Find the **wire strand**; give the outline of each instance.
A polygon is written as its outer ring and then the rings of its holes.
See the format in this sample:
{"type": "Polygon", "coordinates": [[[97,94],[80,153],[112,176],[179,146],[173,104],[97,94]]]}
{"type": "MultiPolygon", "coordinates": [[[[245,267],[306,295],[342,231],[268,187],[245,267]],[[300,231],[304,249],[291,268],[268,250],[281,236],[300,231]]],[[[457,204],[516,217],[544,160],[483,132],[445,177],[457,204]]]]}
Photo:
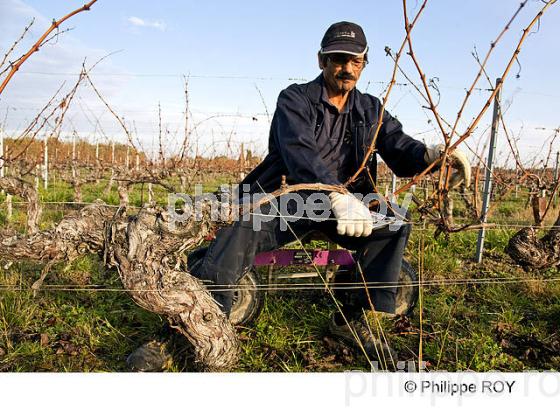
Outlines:
{"type": "MultiPolygon", "coordinates": [[[[38,289],[25,288],[21,287],[0,286],[0,291],[7,292],[13,292],[17,291],[26,292],[40,291],[105,292],[140,293],[190,292],[205,291],[210,290],[216,292],[221,291],[250,290],[254,289],[257,291],[281,290],[285,291],[298,290],[325,290],[325,285],[322,283],[307,284],[295,283],[284,283],[277,286],[266,284],[257,286],[251,285],[233,285],[229,286],[219,285],[206,285],[202,288],[198,289],[168,288],[170,289],[139,289],[133,290],[121,288],[108,288],[76,287],[65,285],[44,285],[38,289]]],[[[432,280],[422,281],[412,281],[407,283],[383,282],[366,282],[369,289],[397,288],[410,288],[422,286],[450,286],[480,284],[516,284],[534,282],[559,282],[560,278],[489,278],[485,279],[432,280]]],[[[364,282],[343,284],[333,283],[327,286],[332,290],[353,290],[364,289],[364,282]]]]}

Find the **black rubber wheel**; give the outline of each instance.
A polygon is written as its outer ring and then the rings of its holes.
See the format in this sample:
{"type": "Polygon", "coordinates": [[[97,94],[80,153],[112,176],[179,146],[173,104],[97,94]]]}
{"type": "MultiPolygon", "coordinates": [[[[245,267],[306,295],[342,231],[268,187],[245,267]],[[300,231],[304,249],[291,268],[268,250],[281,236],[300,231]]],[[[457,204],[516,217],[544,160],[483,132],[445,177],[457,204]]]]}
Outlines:
{"type": "Polygon", "coordinates": [[[235,290],[232,307],[229,318],[232,324],[239,326],[247,325],[253,322],[259,315],[262,309],[264,301],[264,291],[258,289],[258,277],[253,267],[252,269],[247,270],[245,274],[238,281],[239,288],[235,290]]]}
{"type": "MultiPolygon", "coordinates": [[[[236,283],[240,286],[234,292],[232,307],[229,318],[233,325],[241,326],[249,324],[258,317],[262,309],[264,301],[264,292],[258,289],[258,277],[254,268],[250,268],[246,272],[236,283]]],[[[201,247],[191,252],[188,257],[188,270],[196,270],[198,266],[202,261],[208,249],[207,247],[201,247]]]]}
{"type": "Polygon", "coordinates": [[[399,280],[399,285],[396,297],[396,306],[395,313],[405,315],[410,317],[417,303],[419,295],[418,280],[418,274],[406,260],[403,260],[399,280]]]}

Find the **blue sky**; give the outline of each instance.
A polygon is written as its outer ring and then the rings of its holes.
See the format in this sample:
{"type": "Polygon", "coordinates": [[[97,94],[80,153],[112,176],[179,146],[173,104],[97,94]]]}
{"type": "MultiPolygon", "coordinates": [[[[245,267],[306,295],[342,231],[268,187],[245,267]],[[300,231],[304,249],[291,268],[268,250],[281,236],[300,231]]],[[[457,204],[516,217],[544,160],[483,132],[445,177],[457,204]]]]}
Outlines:
{"type": "MultiPolygon", "coordinates": [[[[111,52],[120,51],[101,63],[91,75],[106,98],[129,123],[134,122],[139,137],[148,149],[158,131],[157,105],[161,102],[163,122],[167,129],[168,151],[179,142],[183,127],[184,96],[182,75],[191,75],[189,82],[191,125],[201,122],[193,136],[199,140],[201,150],[209,154],[228,150],[225,140],[232,140],[234,146],[241,141],[261,152],[266,152],[268,125],[265,107],[272,113],[278,93],[290,83],[313,79],[319,73],[316,55],[322,35],[331,23],[342,20],[355,21],[363,26],[370,44],[370,60],[357,87],[379,96],[390,77],[393,62],[383,54],[385,45],[397,49],[404,36],[401,1],[247,1],[241,2],[219,1],[119,1],[99,0],[90,11],[77,15],[64,26],[74,28],[32,57],[12,81],[0,99],[1,119],[7,113],[6,133],[21,130],[65,80],[67,89],[75,79],[84,58],[90,63],[111,52]]],[[[519,0],[481,1],[431,0],[413,35],[416,54],[428,78],[438,78],[441,95],[439,109],[446,119],[453,120],[464,95],[477,71],[477,64],[471,54],[474,48],[482,55],[516,9],[519,0]]],[[[517,65],[504,86],[503,104],[509,107],[506,116],[508,126],[519,141],[524,157],[532,157],[560,123],[560,84],[556,77],[559,65],[559,6],[555,4],[543,18],[539,30],[528,38],[520,56],[520,78],[516,79],[517,65]]],[[[52,20],[82,5],[84,1],[40,1],[0,0],[0,55],[4,54],[29,20],[37,17],[31,33],[15,54],[20,55],[44,30],[52,20]]],[[[396,86],[390,98],[388,109],[402,121],[408,133],[427,142],[440,141],[429,121],[430,113],[421,107],[419,97],[410,86],[396,86]]],[[[81,135],[93,139],[102,138],[91,121],[97,115],[106,134],[124,142],[124,135],[91,91],[84,87],[65,131],[77,130],[81,135]]],[[[524,28],[543,3],[531,0],[498,47],[487,69],[492,79],[501,73],[524,28]]],[[[482,107],[487,91],[476,91],[464,117],[467,122],[482,107]]],[[[489,110],[471,144],[487,137],[485,129],[492,118],[489,110]]],[[[402,66],[417,83],[418,75],[406,55],[402,66]]],[[[409,13],[415,12],[421,1],[410,0],[409,13]]],[[[480,81],[480,88],[488,88],[488,83],[480,81]]]]}

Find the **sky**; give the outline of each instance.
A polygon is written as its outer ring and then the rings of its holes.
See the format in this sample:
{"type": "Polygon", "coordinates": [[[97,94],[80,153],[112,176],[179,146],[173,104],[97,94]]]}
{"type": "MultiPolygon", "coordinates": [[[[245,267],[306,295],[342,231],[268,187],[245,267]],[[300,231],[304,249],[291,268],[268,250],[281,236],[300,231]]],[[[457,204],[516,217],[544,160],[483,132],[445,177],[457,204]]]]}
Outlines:
{"type": "MultiPolygon", "coordinates": [[[[108,54],[91,72],[92,79],[109,104],[123,117],[145,149],[153,150],[159,131],[159,104],[166,151],[171,154],[181,144],[184,131],[185,92],[184,81],[188,75],[189,128],[200,153],[211,155],[238,152],[240,143],[260,154],[266,153],[269,123],[279,92],[292,83],[310,81],[320,73],[316,56],[322,36],[331,23],[343,20],[356,22],[364,28],[370,46],[369,63],[362,74],[357,88],[377,96],[383,95],[394,65],[384,51],[386,46],[396,51],[404,37],[402,2],[381,0],[357,1],[183,1],[99,0],[92,8],[71,18],[60,28],[69,29],[27,60],[0,97],[0,123],[6,135],[18,135],[61,86],[67,91],[74,85],[84,59],[90,65],[108,54]]],[[[478,64],[471,53],[476,50],[481,57],[518,7],[520,0],[430,0],[412,35],[415,53],[427,78],[434,80],[439,89],[439,111],[447,121],[453,122],[465,94],[478,70],[478,64]]],[[[560,124],[560,83],[557,79],[560,56],[557,40],[560,36],[560,5],[553,5],[524,44],[519,58],[504,86],[502,99],[507,127],[517,139],[523,159],[529,160],[542,151],[560,124]]],[[[42,34],[52,21],[83,5],[84,0],[0,0],[0,58],[5,54],[31,19],[35,21],[24,41],[20,42],[12,57],[17,59],[42,34]]],[[[63,129],[63,139],[75,131],[83,138],[105,142],[107,138],[125,143],[125,134],[89,86],[80,87],[63,129]]],[[[435,131],[433,117],[424,107],[418,93],[400,74],[388,100],[388,111],[402,122],[407,133],[428,143],[441,142],[441,136],[435,131]]],[[[492,81],[502,73],[525,27],[543,5],[542,1],[531,0],[499,43],[486,69],[492,81]]],[[[459,128],[460,132],[480,110],[488,98],[489,83],[483,77],[471,99],[459,128]]],[[[489,108],[469,144],[472,149],[487,140],[492,112],[489,108]]],[[[419,84],[419,76],[408,55],[402,55],[402,67],[415,83],[419,84]]],[[[505,137],[500,135],[498,149],[503,162],[507,159],[505,137]]],[[[409,0],[409,15],[416,13],[421,1],[409,0]]]]}

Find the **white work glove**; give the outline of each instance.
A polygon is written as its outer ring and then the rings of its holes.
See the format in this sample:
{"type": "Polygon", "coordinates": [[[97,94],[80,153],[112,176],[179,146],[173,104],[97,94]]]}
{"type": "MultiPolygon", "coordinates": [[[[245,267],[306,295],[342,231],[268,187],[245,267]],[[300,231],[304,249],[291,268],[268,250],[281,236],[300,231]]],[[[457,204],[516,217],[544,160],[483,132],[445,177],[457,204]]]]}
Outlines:
{"type": "Polygon", "coordinates": [[[343,194],[336,192],[331,192],[329,196],[334,215],[337,220],[337,234],[357,237],[370,235],[373,229],[373,220],[370,211],[361,201],[351,194],[343,194]]]}
{"type": "MultiPolygon", "coordinates": [[[[463,182],[466,188],[470,187],[471,176],[471,167],[466,155],[458,149],[455,149],[449,156],[451,165],[455,170],[449,179],[449,189],[453,189],[459,187],[463,182]]],[[[427,147],[424,159],[430,165],[441,157],[444,151],[445,147],[443,144],[433,145],[434,146],[427,147]]]]}

